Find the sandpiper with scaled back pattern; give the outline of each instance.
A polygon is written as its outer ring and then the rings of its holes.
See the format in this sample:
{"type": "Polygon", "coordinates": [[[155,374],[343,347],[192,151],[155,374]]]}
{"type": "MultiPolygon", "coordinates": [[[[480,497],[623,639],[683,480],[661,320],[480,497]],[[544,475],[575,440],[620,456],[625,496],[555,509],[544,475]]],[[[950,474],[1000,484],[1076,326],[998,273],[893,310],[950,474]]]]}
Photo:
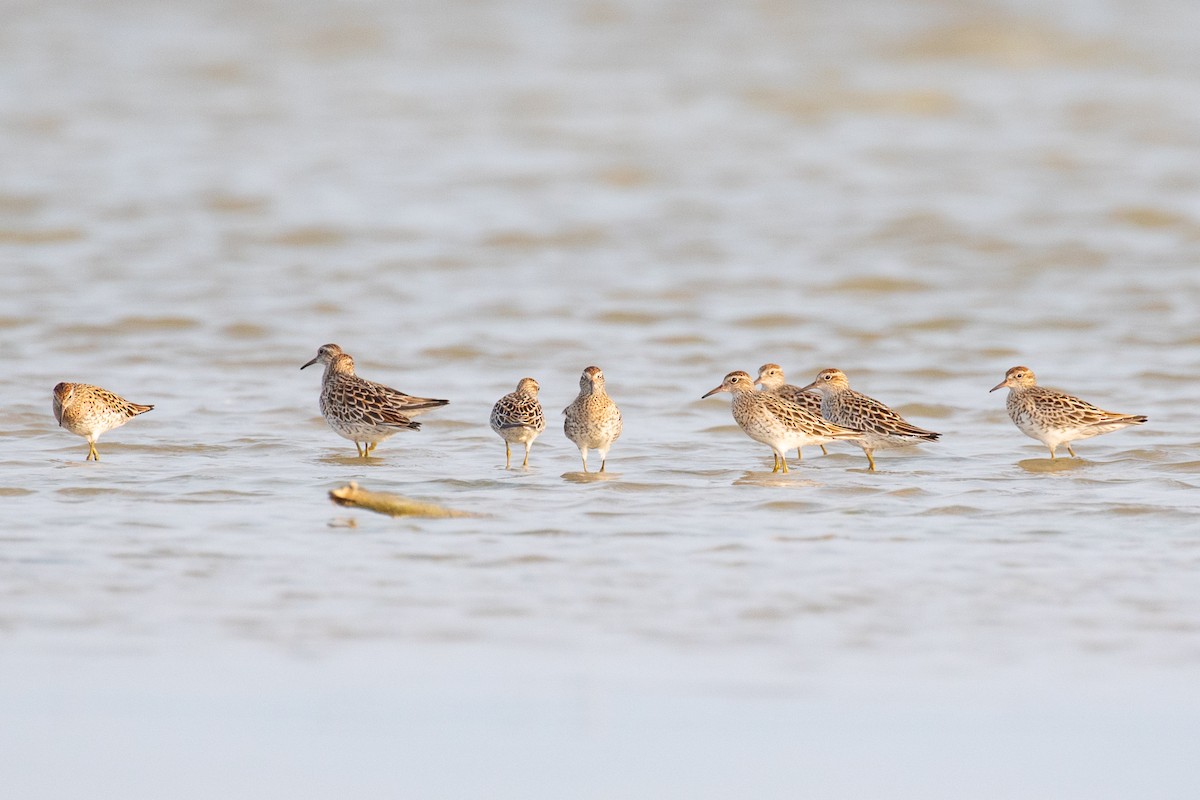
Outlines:
{"type": "Polygon", "coordinates": [[[821,414],[830,421],[862,431],[862,438],[858,443],[868,458],[870,471],[876,470],[873,451],[909,446],[939,439],[940,434],[914,426],[885,404],[850,388],[846,375],[839,369],[824,369],[804,390],[815,390],[821,394],[821,414]]]}
{"type": "Polygon", "coordinates": [[[1105,411],[1079,398],[1061,391],[1037,385],[1036,375],[1026,366],[1017,366],[1008,370],[1003,381],[992,388],[991,392],[1007,387],[1010,391],[1006,400],[1006,408],[1010,417],[1019,430],[1047,446],[1053,460],[1057,446],[1065,445],[1072,458],[1076,455],[1069,443],[1147,422],[1147,416],[1105,411]]]}
{"type": "Polygon", "coordinates": [[[528,467],[530,449],[535,439],[545,430],[546,424],[544,413],[538,397],[540,387],[537,381],[531,377],[525,377],[520,380],[515,390],[498,400],[493,407],[490,417],[490,427],[505,441],[506,457],[506,470],[511,466],[511,443],[524,444],[525,452],[522,467],[528,467]]]}
{"type": "Polygon", "coordinates": [[[607,455],[612,445],[621,434],[623,424],[620,410],[606,392],[604,374],[598,366],[589,366],[583,372],[580,379],[580,391],[575,400],[564,409],[564,433],[579,449],[583,464],[583,471],[587,472],[587,458],[589,449],[597,449],[601,458],[600,472],[605,472],[607,455]]]}
{"type": "Polygon", "coordinates": [[[335,344],[326,344],[319,348],[316,356],[300,368],[304,369],[319,362],[325,365],[319,403],[321,413],[332,429],[341,436],[354,442],[360,457],[367,458],[380,442],[403,430],[417,430],[421,425],[410,418],[429,410],[446,405],[448,400],[412,396],[375,382],[358,377],[355,373],[354,359],[335,344]]]}
{"type": "Polygon", "coordinates": [[[112,392],[97,386],[81,383],[60,382],[53,388],[53,412],[60,426],[88,440],[89,450],[85,460],[100,460],[95,444],[100,435],[124,424],[134,417],[152,410],[154,406],[133,403],[112,392]]]}

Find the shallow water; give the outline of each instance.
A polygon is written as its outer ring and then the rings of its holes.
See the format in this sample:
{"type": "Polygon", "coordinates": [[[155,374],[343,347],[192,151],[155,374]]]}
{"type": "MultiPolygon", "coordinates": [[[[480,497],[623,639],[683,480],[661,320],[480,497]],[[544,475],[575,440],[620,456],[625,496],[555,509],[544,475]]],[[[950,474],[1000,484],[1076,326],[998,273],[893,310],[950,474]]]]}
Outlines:
{"type": "Polygon", "coordinates": [[[0,449],[0,699],[6,712],[0,767],[19,796],[185,797],[362,794],[515,797],[1185,797],[1197,790],[1200,526],[1193,384],[1200,369],[1200,83],[1194,36],[1200,13],[1191,3],[760,3],[529,3],[11,3],[0,31],[0,324],[7,350],[0,449]],[[700,400],[728,371],[778,361],[798,384],[828,365],[944,439],[923,448],[879,453],[874,475],[856,448],[811,449],[786,477],[732,424],[725,396],[700,400]],[[362,463],[317,413],[318,374],[297,369],[330,340],[354,354],[361,375],[451,403],[362,463]],[[1009,423],[994,384],[1016,363],[1106,408],[1149,415],[1149,424],[1079,443],[1080,460],[1055,460],[1009,423]],[[600,364],[626,421],[604,477],[584,476],[559,422],[586,365],[600,364]],[[101,462],[85,464],[86,442],[54,427],[49,390],[60,379],[97,383],[156,409],[100,439],[101,462]],[[503,444],[486,426],[491,404],[526,374],[538,378],[550,422],[527,471],[503,469],[503,444]],[[349,480],[484,515],[470,520],[394,520],[331,506],[326,493],[349,480]]]}

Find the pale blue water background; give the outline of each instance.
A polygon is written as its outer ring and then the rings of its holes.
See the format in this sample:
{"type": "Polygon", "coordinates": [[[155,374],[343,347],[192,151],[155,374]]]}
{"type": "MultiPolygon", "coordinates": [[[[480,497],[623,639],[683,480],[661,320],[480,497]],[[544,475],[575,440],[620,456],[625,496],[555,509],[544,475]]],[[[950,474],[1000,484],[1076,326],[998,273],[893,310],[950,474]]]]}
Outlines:
{"type": "Polygon", "coordinates": [[[0,771],[9,797],[626,797],[1187,798],[1198,792],[1200,614],[1195,385],[1200,369],[1200,8],[1188,2],[938,3],[101,3],[5,3],[0,36],[0,325],[6,352],[0,449],[0,771]],[[727,372],[777,360],[800,383],[827,365],[945,437],[929,448],[880,454],[877,475],[848,447],[771,477],[767,452],[733,428],[725,398],[699,400],[727,372]],[[453,402],[363,466],[317,416],[318,375],[297,370],[327,340],[343,344],[366,377],[453,402]],[[1040,446],[1014,429],[992,387],[1015,363],[1106,407],[1149,415],[1149,425],[1080,443],[1081,464],[1048,473],[1040,446]],[[558,417],[590,363],[602,365],[627,421],[606,481],[582,482],[558,417]],[[101,463],[84,464],[85,442],[54,427],[49,390],[59,379],[95,382],[157,409],[100,440],[101,463]],[[490,405],[526,374],[538,377],[552,422],[527,473],[502,471],[503,446],[485,425],[490,405]],[[325,493],[348,480],[489,515],[472,520],[400,521],[332,507],[325,493]]]}

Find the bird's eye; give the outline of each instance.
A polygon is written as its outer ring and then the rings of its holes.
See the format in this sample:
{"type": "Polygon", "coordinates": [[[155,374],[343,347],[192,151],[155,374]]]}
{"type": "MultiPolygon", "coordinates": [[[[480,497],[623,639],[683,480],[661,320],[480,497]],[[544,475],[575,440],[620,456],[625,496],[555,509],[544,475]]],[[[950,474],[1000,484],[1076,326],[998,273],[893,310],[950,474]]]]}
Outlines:
{"type": "Polygon", "coordinates": [[[827,374],[823,376],[824,380],[828,381],[832,379],[832,375],[831,374],[827,374]]]}

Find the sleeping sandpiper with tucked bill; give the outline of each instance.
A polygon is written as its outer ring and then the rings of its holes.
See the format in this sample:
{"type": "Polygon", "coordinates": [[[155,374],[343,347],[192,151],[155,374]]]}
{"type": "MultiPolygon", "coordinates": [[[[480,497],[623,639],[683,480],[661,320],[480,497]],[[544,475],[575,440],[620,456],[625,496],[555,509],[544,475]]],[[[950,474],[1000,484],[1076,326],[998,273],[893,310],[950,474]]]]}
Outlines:
{"type": "Polygon", "coordinates": [[[538,398],[540,387],[537,381],[531,377],[525,377],[520,380],[515,390],[501,398],[493,407],[490,417],[490,426],[505,441],[506,457],[506,469],[510,468],[512,443],[524,444],[525,451],[522,467],[528,467],[530,449],[535,439],[545,430],[546,424],[542,407],[538,398]]]}
{"type": "Polygon", "coordinates": [[[876,471],[873,451],[910,446],[939,439],[940,434],[914,426],[885,404],[850,388],[846,375],[839,369],[825,369],[803,390],[814,390],[822,394],[821,413],[827,420],[862,431],[863,437],[858,443],[868,458],[870,471],[876,471]]]}
{"type": "Polygon", "coordinates": [[[1069,443],[1147,422],[1147,416],[1105,411],[1079,398],[1061,391],[1037,385],[1036,375],[1026,366],[1017,366],[1008,370],[1004,380],[992,388],[991,392],[1007,387],[1010,391],[1006,401],[1006,408],[1011,419],[1022,432],[1047,446],[1053,460],[1057,446],[1064,444],[1072,457],[1077,457],[1069,443]]]}
{"type": "Polygon", "coordinates": [[[300,368],[304,369],[318,362],[325,365],[319,402],[321,413],[332,429],[341,436],[354,442],[360,457],[367,458],[380,442],[403,430],[418,430],[421,425],[410,418],[429,410],[446,405],[448,400],[412,396],[375,382],[358,377],[355,373],[354,359],[335,344],[327,344],[320,347],[315,357],[300,368]]]}
{"type": "Polygon", "coordinates": [[[731,410],[734,419],[745,433],[753,440],[770,446],[776,459],[772,472],[789,473],[785,453],[791,449],[836,440],[860,441],[863,433],[830,422],[811,412],[804,407],[768,392],[755,391],[755,380],[745,371],[734,371],[725,376],[721,385],[703,394],[702,399],[720,392],[732,393],[731,410]]]}
{"type": "Polygon", "coordinates": [[[607,455],[612,445],[621,434],[623,424],[620,410],[606,392],[604,374],[598,366],[589,366],[583,372],[580,379],[580,392],[574,401],[564,409],[564,433],[579,449],[583,464],[583,472],[587,472],[587,458],[589,449],[597,449],[601,458],[600,472],[605,472],[607,455]]]}
{"type": "Polygon", "coordinates": [[[152,410],[155,406],[132,403],[112,392],[97,386],[80,383],[60,382],[53,388],[53,411],[58,424],[70,432],[85,438],[90,446],[86,460],[100,460],[95,444],[100,435],[124,424],[134,417],[152,410]]]}
{"type": "MultiPolygon", "coordinates": [[[[821,395],[787,383],[783,370],[778,364],[769,363],[760,366],[755,383],[761,386],[762,390],[780,397],[803,407],[812,414],[820,416],[821,395]]],[[[797,448],[798,461],[802,459],[801,449],[797,448]]],[[[828,454],[823,443],[820,447],[823,454],[828,454]]]]}

